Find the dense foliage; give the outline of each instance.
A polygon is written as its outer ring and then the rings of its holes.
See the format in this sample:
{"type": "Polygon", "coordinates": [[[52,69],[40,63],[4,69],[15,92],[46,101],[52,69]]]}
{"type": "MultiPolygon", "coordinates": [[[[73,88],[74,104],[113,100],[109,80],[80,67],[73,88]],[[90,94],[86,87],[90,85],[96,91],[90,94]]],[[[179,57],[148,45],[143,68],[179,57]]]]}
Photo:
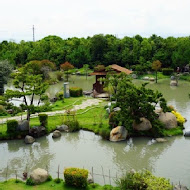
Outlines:
{"type": "Polygon", "coordinates": [[[173,74],[174,70],[175,69],[169,68],[163,68],[162,71],[163,75],[169,75],[169,76],[173,74]]]}
{"type": "Polygon", "coordinates": [[[169,180],[166,179],[161,177],[157,177],[151,174],[151,172],[147,171],[143,171],[141,172],[133,172],[126,174],[127,175],[123,177],[118,180],[117,179],[117,184],[121,190],[172,190],[172,187],[169,181],[169,180]]]}
{"type": "Polygon", "coordinates": [[[48,75],[48,71],[46,75],[43,70],[42,68],[51,68],[52,64],[47,61],[45,61],[45,66],[43,67],[44,66],[41,67],[41,65],[42,61],[38,62],[39,61],[33,61],[35,62],[30,62],[25,65],[12,75],[13,79],[13,83],[16,90],[7,90],[5,95],[7,99],[16,98],[23,98],[24,103],[27,110],[27,120],[31,119],[30,118],[31,110],[34,106],[34,97],[37,96],[38,98],[38,104],[39,106],[42,96],[44,99],[44,96],[43,96],[45,92],[48,87],[48,83],[44,81],[46,80],[45,79],[48,75]],[[27,100],[26,96],[30,96],[30,101],[27,101],[27,100]]]}
{"type": "Polygon", "coordinates": [[[48,115],[46,114],[39,114],[39,118],[41,126],[46,127],[48,123],[48,115]]]}
{"type": "Polygon", "coordinates": [[[149,132],[145,134],[136,134],[139,135],[148,135],[156,137],[161,136],[163,136],[163,125],[158,120],[158,115],[154,112],[156,105],[160,104],[160,105],[164,112],[168,111],[168,109],[166,101],[163,97],[163,95],[157,91],[154,91],[145,87],[147,83],[142,84],[142,86],[138,87],[134,85],[128,77],[124,74],[120,74],[116,78],[112,77],[112,79],[108,80],[110,85],[115,89],[113,95],[113,97],[116,101],[116,107],[120,107],[122,109],[114,116],[110,116],[111,121],[110,125],[118,124],[124,126],[128,130],[129,134],[133,134],[133,136],[136,132],[133,128],[132,126],[134,122],[137,123],[141,123],[140,118],[145,118],[149,120],[153,126],[151,130],[147,131],[149,132]],[[117,120],[113,119],[117,117],[117,120]]]}
{"type": "Polygon", "coordinates": [[[74,168],[67,168],[66,170],[65,168],[64,175],[65,183],[68,185],[77,187],[81,188],[85,188],[87,185],[87,183],[88,171],[84,169],[74,168]]]}
{"type": "Polygon", "coordinates": [[[69,88],[70,96],[73,97],[77,97],[82,96],[82,92],[83,92],[82,88],[76,87],[71,87],[69,88]]]}
{"type": "Polygon", "coordinates": [[[18,121],[14,120],[8,120],[7,123],[7,133],[12,133],[12,134],[16,132],[18,125],[18,121]]]}
{"type": "Polygon", "coordinates": [[[91,37],[83,38],[76,38],[76,37],[65,39],[55,36],[48,36],[36,42],[28,42],[22,41],[19,43],[4,41],[0,43],[0,60],[7,60],[15,66],[20,66],[33,60],[40,60],[47,59],[56,64],[59,69],[60,64],[69,61],[74,67],[79,68],[83,67],[84,64],[89,64],[91,68],[96,65],[101,64],[107,66],[111,64],[117,64],[121,66],[126,66],[130,68],[134,65],[138,65],[144,68],[148,67],[155,60],[159,60],[162,64],[162,68],[166,68],[170,67],[174,69],[177,67],[184,68],[185,65],[189,64],[190,58],[190,37],[183,37],[175,38],[173,37],[163,38],[154,34],[148,38],[144,38],[139,35],[132,37],[125,37],[121,39],[118,38],[113,35],[105,35],[99,34],[91,37]]]}

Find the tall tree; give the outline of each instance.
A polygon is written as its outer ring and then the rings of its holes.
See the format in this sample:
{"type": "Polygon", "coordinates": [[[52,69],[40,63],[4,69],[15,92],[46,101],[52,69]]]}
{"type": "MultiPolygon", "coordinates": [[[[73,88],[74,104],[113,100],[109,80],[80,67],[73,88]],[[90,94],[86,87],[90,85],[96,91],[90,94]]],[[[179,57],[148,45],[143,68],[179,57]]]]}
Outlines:
{"type": "Polygon", "coordinates": [[[155,70],[156,76],[156,84],[157,82],[157,73],[159,69],[160,69],[162,64],[161,63],[159,60],[154,60],[156,61],[153,61],[152,65],[152,69],[155,70]]]}
{"type": "Polygon", "coordinates": [[[8,80],[9,76],[12,71],[13,67],[12,66],[9,62],[10,61],[5,60],[4,61],[0,61],[0,94],[1,96],[4,92],[4,84],[6,84],[8,80]]]}
{"type": "Polygon", "coordinates": [[[62,64],[61,63],[60,67],[66,74],[66,78],[68,82],[69,76],[69,70],[73,69],[74,67],[71,63],[67,62],[66,62],[62,64]]]}
{"type": "Polygon", "coordinates": [[[48,87],[48,84],[43,81],[42,75],[38,74],[36,74],[36,75],[30,72],[32,70],[27,70],[26,67],[20,68],[18,72],[13,74],[13,83],[16,89],[17,90],[7,90],[5,95],[8,99],[13,98],[22,98],[23,96],[23,100],[27,110],[27,120],[30,120],[31,109],[34,104],[34,99],[35,95],[37,99],[38,96],[39,100],[41,97],[45,92],[48,87]],[[27,96],[29,99],[29,101],[27,101],[27,96]]]}

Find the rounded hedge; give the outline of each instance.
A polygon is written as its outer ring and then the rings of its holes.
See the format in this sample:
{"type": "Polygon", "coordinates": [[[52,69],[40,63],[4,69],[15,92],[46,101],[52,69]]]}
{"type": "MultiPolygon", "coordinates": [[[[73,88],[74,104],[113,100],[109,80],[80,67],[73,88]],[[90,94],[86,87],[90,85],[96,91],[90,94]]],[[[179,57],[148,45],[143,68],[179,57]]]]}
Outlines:
{"type": "Polygon", "coordinates": [[[78,97],[82,96],[82,92],[83,92],[82,88],[76,87],[71,87],[70,89],[69,87],[70,96],[73,97],[78,97]]]}
{"type": "Polygon", "coordinates": [[[70,186],[73,186],[81,188],[85,188],[87,186],[88,170],[77,168],[66,168],[64,172],[64,175],[65,183],[70,186]]]}
{"type": "Polygon", "coordinates": [[[16,132],[16,131],[18,127],[18,121],[16,120],[8,120],[7,123],[7,133],[12,133],[16,132]]]}

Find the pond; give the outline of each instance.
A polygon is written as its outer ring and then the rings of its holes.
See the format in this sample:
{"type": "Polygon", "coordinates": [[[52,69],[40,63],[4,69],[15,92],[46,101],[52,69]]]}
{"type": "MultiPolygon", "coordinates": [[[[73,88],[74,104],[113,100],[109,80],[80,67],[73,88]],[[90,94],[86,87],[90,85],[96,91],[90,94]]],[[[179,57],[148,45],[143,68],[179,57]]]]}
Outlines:
{"type": "MultiPolygon", "coordinates": [[[[91,91],[92,89],[92,84],[95,83],[95,77],[93,76],[88,76],[86,81],[86,77],[84,76],[71,75],[69,78],[69,86],[72,87],[80,87],[85,91],[91,91]]],[[[60,91],[64,89],[63,88],[64,81],[62,81],[56,84],[50,85],[46,92],[49,98],[51,98],[55,97],[55,94],[60,91]]],[[[10,102],[14,103],[14,105],[19,106],[22,102],[23,104],[23,98],[19,98],[21,99],[14,99],[10,102]]],[[[12,81],[8,81],[10,82],[6,85],[5,86],[5,90],[8,89],[15,89],[12,83],[12,81]]],[[[34,97],[34,105],[37,105],[38,101],[38,98],[36,97],[34,97]]],[[[29,103],[29,99],[27,96],[27,100],[29,103]]]]}
{"type": "MultiPolygon", "coordinates": [[[[190,138],[186,138],[181,136],[167,138],[168,142],[164,143],[156,143],[150,138],[131,138],[126,141],[115,143],[103,140],[92,132],[82,131],[75,133],[64,133],[60,139],[54,140],[52,139],[51,134],[45,137],[40,138],[32,145],[25,145],[23,140],[5,141],[0,141],[0,156],[1,160],[0,169],[0,180],[4,180],[6,175],[7,166],[8,164],[8,177],[15,176],[15,169],[21,175],[24,170],[32,171],[35,168],[39,167],[46,168],[48,165],[48,170],[53,177],[57,177],[57,169],[59,164],[61,174],[65,167],[77,167],[86,168],[91,171],[93,166],[94,173],[98,174],[102,174],[102,167],[105,174],[109,175],[109,169],[111,177],[119,176],[127,170],[128,171],[133,168],[136,170],[140,170],[144,168],[149,170],[158,176],[162,176],[170,179],[174,183],[179,183],[190,186],[190,138]]],[[[179,81],[179,87],[169,87],[169,80],[165,79],[166,80],[160,80],[158,84],[151,83],[147,86],[163,93],[169,104],[174,106],[188,120],[185,124],[186,129],[190,128],[190,101],[188,95],[190,92],[190,83],[183,81],[179,81]]],[[[104,180],[102,176],[94,175],[95,181],[97,183],[104,184],[104,180]]],[[[60,87],[54,85],[50,88],[52,92],[60,87]]],[[[134,80],[134,82],[138,85],[144,81],[134,80]]],[[[83,83],[81,78],[81,82],[77,83],[77,87],[83,83]]],[[[109,184],[109,178],[106,178],[106,183],[109,184]]],[[[89,82],[89,87],[92,85],[93,81],[89,82]]],[[[80,79],[75,76],[77,81],[80,79]]],[[[114,184],[114,178],[111,183],[114,184]]]]}

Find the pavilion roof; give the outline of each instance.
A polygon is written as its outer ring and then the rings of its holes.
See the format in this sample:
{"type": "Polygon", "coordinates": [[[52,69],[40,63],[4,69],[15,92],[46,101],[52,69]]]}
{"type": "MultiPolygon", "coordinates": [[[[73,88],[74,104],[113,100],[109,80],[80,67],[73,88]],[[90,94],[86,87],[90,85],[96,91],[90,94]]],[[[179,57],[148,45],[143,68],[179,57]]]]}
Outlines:
{"type": "MultiPolygon", "coordinates": [[[[115,64],[111,65],[110,64],[110,68],[111,68],[117,72],[119,72],[117,73],[123,72],[129,75],[130,74],[133,72],[130,70],[115,64]]],[[[95,72],[91,73],[91,75],[100,75],[104,76],[108,73],[105,71],[93,71],[95,72]]]]}

